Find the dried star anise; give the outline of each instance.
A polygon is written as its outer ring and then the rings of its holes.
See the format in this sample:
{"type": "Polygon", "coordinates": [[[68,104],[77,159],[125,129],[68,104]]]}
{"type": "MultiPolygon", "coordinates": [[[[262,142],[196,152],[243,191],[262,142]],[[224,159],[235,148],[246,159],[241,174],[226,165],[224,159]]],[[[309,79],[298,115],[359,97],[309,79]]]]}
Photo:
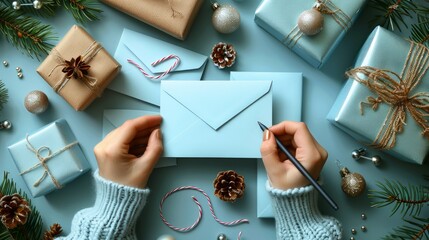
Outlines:
{"type": "Polygon", "coordinates": [[[79,56],[75,59],[73,58],[69,61],[65,60],[65,65],[66,65],[62,70],[62,72],[66,73],[66,76],[69,78],[73,77],[77,79],[81,79],[86,75],[88,75],[88,71],[90,67],[91,66],[87,64],[83,61],[81,56],[79,56]]]}

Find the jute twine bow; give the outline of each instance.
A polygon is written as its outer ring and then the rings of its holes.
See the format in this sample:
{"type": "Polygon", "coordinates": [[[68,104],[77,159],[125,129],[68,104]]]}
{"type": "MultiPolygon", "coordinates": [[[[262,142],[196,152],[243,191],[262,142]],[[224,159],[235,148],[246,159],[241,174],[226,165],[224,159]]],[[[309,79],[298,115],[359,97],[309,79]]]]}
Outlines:
{"type": "Polygon", "coordinates": [[[409,113],[414,120],[422,129],[422,135],[429,138],[429,128],[427,119],[429,116],[429,92],[419,92],[412,95],[413,89],[419,84],[429,67],[429,49],[423,45],[412,42],[401,73],[398,74],[392,71],[366,66],[356,68],[346,72],[346,75],[365,85],[370,90],[378,96],[375,97],[369,96],[366,102],[361,102],[360,105],[361,114],[363,115],[363,105],[370,105],[374,111],[378,108],[379,104],[384,103],[391,105],[389,111],[372,145],[378,148],[385,149],[390,149],[394,147],[396,142],[396,135],[403,131],[405,125],[407,120],[407,113],[409,113]]]}
{"type": "MultiPolygon", "coordinates": [[[[316,1],[312,7],[316,9],[323,14],[331,16],[343,29],[347,30],[350,26],[351,22],[351,18],[339,8],[330,0],[316,0],[316,1]]],[[[292,48],[299,40],[304,34],[299,30],[298,25],[296,25],[285,38],[282,43],[286,44],[289,48],[292,48]]]]}
{"type": "Polygon", "coordinates": [[[52,179],[52,181],[57,189],[61,189],[62,187],[58,180],[56,179],[49,168],[48,169],[47,163],[49,160],[62,153],[68,150],[74,146],[78,144],[78,142],[76,141],[69,144],[65,146],[59,150],[53,153],[51,149],[47,146],[43,146],[37,149],[31,144],[29,140],[29,136],[27,134],[26,139],[27,144],[26,145],[29,150],[34,153],[39,161],[39,163],[37,163],[32,167],[20,173],[20,175],[23,175],[32,171],[40,166],[44,168],[44,172],[42,176],[33,184],[34,187],[38,187],[43,180],[48,176],[52,179]],[[44,157],[42,154],[43,152],[47,152],[47,156],[44,157]]]}
{"type": "MultiPolygon", "coordinates": [[[[103,47],[98,43],[94,41],[90,45],[84,52],[80,55],[82,60],[86,63],[89,63],[98,53],[103,47]]],[[[83,81],[84,84],[90,89],[95,92],[99,95],[100,93],[99,89],[97,85],[97,78],[85,75],[82,79],[79,79],[79,81],[83,81]]],[[[50,54],[52,54],[55,56],[58,63],[56,66],[54,66],[48,75],[49,76],[59,67],[67,66],[66,60],[62,56],[56,48],[53,48],[50,54]]],[[[70,80],[65,72],[63,77],[53,86],[54,91],[58,93],[64,88],[70,80]]]]}

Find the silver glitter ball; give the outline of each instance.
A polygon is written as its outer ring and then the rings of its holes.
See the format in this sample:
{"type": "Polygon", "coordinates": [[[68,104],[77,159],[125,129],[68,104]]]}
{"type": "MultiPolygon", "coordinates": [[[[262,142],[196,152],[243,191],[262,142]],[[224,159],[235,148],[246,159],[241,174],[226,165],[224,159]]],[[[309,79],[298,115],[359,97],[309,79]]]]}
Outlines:
{"type": "Polygon", "coordinates": [[[324,15],[314,8],[312,8],[301,13],[298,18],[298,22],[297,24],[300,31],[304,34],[310,36],[318,34],[323,28],[324,24],[324,15]]]}
{"type": "Polygon", "coordinates": [[[13,1],[12,4],[13,9],[18,10],[21,8],[21,4],[17,1],[13,1]]]}
{"type": "Polygon", "coordinates": [[[159,237],[158,236],[157,240],[175,240],[175,238],[173,236],[169,235],[163,235],[159,237]]]}
{"type": "Polygon", "coordinates": [[[36,9],[41,9],[43,5],[43,2],[38,0],[34,0],[33,3],[33,7],[36,9]]]}
{"type": "Polygon", "coordinates": [[[45,93],[36,90],[31,92],[26,96],[24,104],[26,109],[30,112],[35,114],[39,114],[45,112],[49,105],[49,101],[48,98],[45,93]]]}
{"type": "Polygon", "coordinates": [[[4,121],[0,124],[0,126],[1,124],[0,129],[10,129],[12,127],[12,123],[9,121],[6,120],[4,121]]]}
{"type": "Polygon", "coordinates": [[[225,234],[219,234],[217,238],[217,240],[227,240],[227,238],[225,234]]]}
{"type": "Polygon", "coordinates": [[[230,5],[219,5],[218,3],[214,3],[212,6],[214,12],[212,16],[212,23],[214,27],[218,32],[226,34],[231,33],[235,31],[239,28],[240,24],[240,15],[238,11],[233,7],[230,5]]]}

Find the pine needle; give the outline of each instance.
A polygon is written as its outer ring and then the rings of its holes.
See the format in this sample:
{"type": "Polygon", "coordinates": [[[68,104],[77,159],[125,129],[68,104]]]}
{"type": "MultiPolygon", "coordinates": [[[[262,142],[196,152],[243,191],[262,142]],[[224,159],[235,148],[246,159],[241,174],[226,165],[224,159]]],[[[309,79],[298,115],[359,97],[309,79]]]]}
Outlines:
{"type": "Polygon", "coordinates": [[[3,105],[7,103],[8,97],[8,91],[3,82],[0,79],[0,112],[3,108],[3,105]]]}

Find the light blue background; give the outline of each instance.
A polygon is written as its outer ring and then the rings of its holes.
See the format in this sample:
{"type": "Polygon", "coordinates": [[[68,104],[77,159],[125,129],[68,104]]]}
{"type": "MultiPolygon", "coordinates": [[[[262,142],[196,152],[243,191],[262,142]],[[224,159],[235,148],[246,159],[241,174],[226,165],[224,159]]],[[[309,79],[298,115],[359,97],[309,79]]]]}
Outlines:
{"type": "MultiPolygon", "coordinates": [[[[341,190],[339,170],[335,162],[339,160],[352,171],[360,172],[367,179],[368,189],[374,189],[376,182],[386,179],[394,179],[415,184],[424,183],[422,175],[428,173],[428,165],[421,166],[405,163],[384,155],[384,166],[377,169],[370,162],[353,160],[350,154],[353,149],[362,146],[348,135],[330,124],[325,118],[345,80],[344,71],[352,66],[361,46],[372,29],[368,23],[373,13],[366,9],[333,54],[328,63],[320,70],[315,69],[306,63],[259,27],[253,21],[253,14],[259,3],[257,0],[245,0],[240,2],[224,1],[235,6],[241,13],[242,21],[240,29],[231,35],[222,35],[216,32],[211,25],[211,10],[209,1],[205,1],[186,41],[177,40],[124,14],[103,5],[102,20],[85,25],[89,33],[113,55],[124,27],[182,46],[203,54],[209,55],[214,44],[220,41],[225,41],[233,44],[238,52],[238,59],[232,71],[280,71],[303,72],[304,77],[303,100],[303,119],[318,140],[330,153],[329,159],[322,173],[324,187],[339,205],[340,210],[336,213],[321,199],[320,206],[322,213],[336,216],[343,224],[345,240],[350,238],[350,228],[360,229],[360,225],[365,225],[368,230],[365,234],[359,230],[356,239],[379,239],[391,229],[401,223],[399,214],[390,218],[390,208],[378,209],[370,209],[370,200],[364,195],[355,199],[348,198],[341,190]],[[369,217],[364,222],[360,217],[361,213],[365,213],[369,217]]],[[[243,239],[275,239],[274,220],[256,219],[256,160],[218,159],[180,159],[177,166],[155,170],[149,182],[152,192],[142,215],[137,223],[137,231],[140,239],[154,239],[163,234],[170,234],[179,239],[215,239],[219,233],[224,233],[231,239],[236,239],[238,232],[243,231],[243,239]],[[217,224],[212,217],[202,195],[195,192],[182,192],[172,196],[165,204],[164,211],[166,217],[171,223],[182,227],[192,224],[197,215],[197,209],[190,197],[194,195],[199,198],[203,205],[204,213],[203,219],[196,229],[188,233],[177,233],[165,226],[159,217],[158,208],[159,201],[164,194],[173,188],[184,185],[193,185],[203,188],[212,196],[212,183],[217,171],[232,169],[245,176],[246,182],[245,197],[235,203],[226,203],[212,197],[214,208],[221,220],[228,221],[247,217],[251,223],[232,227],[227,227],[217,224]]],[[[21,54],[1,37],[0,42],[0,61],[9,60],[9,67],[0,66],[0,77],[5,83],[10,93],[10,99],[0,116],[13,122],[14,126],[10,131],[0,130],[0,171],[9,171],[19,187],[27,190],[7,150],[7,147],[43,126],[61,117],[67,119],[72,129],[80,142],[93,170],[97,167],[92,151],[95,144],[101,140],[102,118],[103,110],[112,108],[157,110],[156,108],[108,90],[83,112],[76,112],[52,90],[36,72],[39,62],[21,54]],[[44,91],[49,97],[51,105],[48,111],[41,115],[34,115],[26,111],[23,105],[25,94],[36,89],[44,91]],[[24,79],[17,78],[15,67],[23,68],[24,79]]],[[[33,200],[34,205],[40,210],[46,225],[58,222],[64,227],[65,233],[70,232],[70,222],[75,212],[82,208],[91,206],[95,198],[91,174],[86,174],[59,191],[33,200]]],[[[58,36],[63,36],[74,23],[72,17],[63,11],[59,11],[56,17],[46,21],[54,26],[58,36]]],[[[209,80],[229,80],[229,70],[219,70],[209,63],[202,78],[209,80]]],[[[370,154],[377,153],[371,149],[370,154]]]]}

